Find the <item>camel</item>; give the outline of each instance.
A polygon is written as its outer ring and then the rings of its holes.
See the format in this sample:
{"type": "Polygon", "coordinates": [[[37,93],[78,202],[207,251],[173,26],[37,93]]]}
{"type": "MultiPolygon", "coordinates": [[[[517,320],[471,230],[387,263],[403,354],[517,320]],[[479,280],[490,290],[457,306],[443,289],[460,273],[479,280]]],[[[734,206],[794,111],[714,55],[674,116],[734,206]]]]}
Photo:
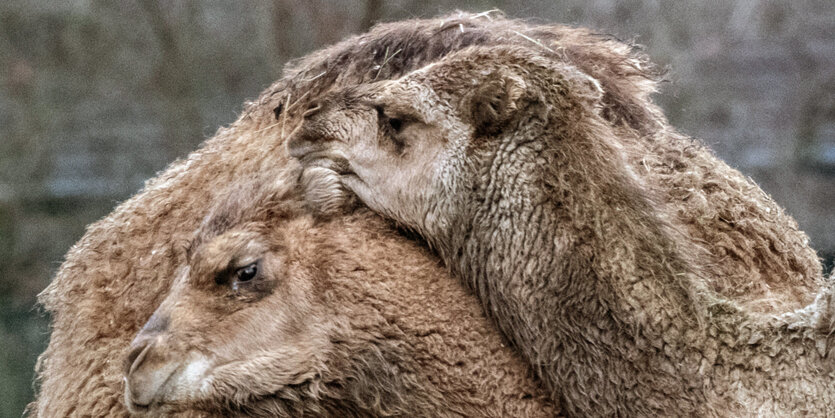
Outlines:
{"type": "MultiPolygon", "coordinates": [[[[287,159],[283,144],[310,102],[333,89],[396,77],[471,44],[498,44],[509,41],[493,33],[495,17],[479,14],[462,14],[429,19],[380,24],[367,33],[350,38],[289,63],[282,77],[253,101],[246,103],[239,119],[228,127],[224,127],[186,158],[175,162],[145,185],[137,194],[119,205],[108,216],[90,225],[85,234],[70,250],[52,282],[39,296],[40,303],[51,319],[51,334],[48,347],[40,357],[37,367],[36,398],[27,409],[27,416],[124,416],[128,414],[125,402],[124,363],[131,341],[169,292],[186,257],[185,247],[211,207],[224,198],[229,184],[242,183],[264,171],[295,164],[287,159]]],[[[192,416],[187,410],[179,415],[192,416]]]]}
{"type": "Polygon", "coordinates": [[[211,210],[186,250],[188,257],[165,299],[134,339],[126,363],[125,401],[131,411],[152,416],[186,410],[215,415],[280,416],[371,416],[550,417],[558,411],[528,368],[489,323],[476,299],[452,278],[426,249],[398,235],[379,217],[367,211],[318,223],[303,207],[296,185],[295,165],[290,168],[261,174],[267,177],[245,185],[231,184],[227,197],[211,210]]]}
{"type": "Polygon", "coordinates": [[[787,256],[783,251],[803,241],[795,222],[778,210],[766,220],[758,217],[773,205],[760,190],[722,162],[694,147],[692,141],[672,132],[652,108],[632,118],[611,118],[605,85],[571,61],[542,54],[540,41],[529,45],[475,46],[456,52],[400,78],[333,91],[308,107],[304,123],[288,139],[289,152],[305,165],[309,204],[329,213],[341,213],[355,197],[371,209],[418,233],[478,296],[488,313],[543,379],[569,415],[631,416],[684,415],[832,415],[835,411],[832,286],[825,283],[819,267],[799,277],[799,266],[780,262],[814,252],[806,246],[787,256]],[[721,252],[698,238],[726,234],[773,271],[753,271],[747,282],[761,279],[781,285],[775,292],[741,296],[728,290],[730,283],[718,255],[729,248],[718,241],[721,252]],[[761,207],[725,220],[726,229],[710,230],[710,224],[689,217],[701,213],[724,213],[735,199],[701,200],[716,189],[761,207]],[[687,200],[664,193],[692,183],[687,200]],[[772,248],[760,246],[762,237],[771,237],[772,248]],[[796,290],[789,287],[795,279],[805,284],[796,290]],[[709,229],[701,234],[690,234],[692,227],[709,229]],[[708,170],[727,176],[721,183],[708,170]],[[641,134],[641,126],[660,125],[641,134]],[[786,222],[766,222],[779,216],[786,222]],[[684,171],[675,165],[683,159],[684,171]]]}

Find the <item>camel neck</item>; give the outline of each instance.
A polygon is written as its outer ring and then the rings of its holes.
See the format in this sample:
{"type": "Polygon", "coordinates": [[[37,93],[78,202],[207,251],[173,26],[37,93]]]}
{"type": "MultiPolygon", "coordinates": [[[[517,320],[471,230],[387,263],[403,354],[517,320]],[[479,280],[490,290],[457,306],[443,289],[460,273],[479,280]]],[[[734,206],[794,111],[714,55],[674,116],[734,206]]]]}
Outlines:
{"type": "MultiPolygon", "coordinates": [[[[665,385],[648,384],[635,390],[644,397],[629,412],[659,413],[652,405],[665,405],[686,411],[705,400],[694,365],[686,362],[690,348],[682,345],[679,334],[701,335],[705,314],[698,309],[695,269],[682,252],[689,248],[685,238],[679,236],[628,173],[615,161],[616,155],[601,155],[581,166],[570,156],[558,159],[533,143],[506,149],[506,155],[496,159],[503,166],[490,169],[491,175],[477,190],[478,195],[464,200],[473,204],[468,218],[452,224],[454,240],[439,249],[446,262],[474,291],[491,317],[555,392],[568,393],[591,384],[617,393],[624,381],[647,372],[670,379],[665,385]],[[611,380],[595,382],[590,364],[613,371],[611,380]],[[559,381],[564,375],[576,376],[577,383],[559,381]],[[554,167],[542,166],[541,161],[559,161],[554,167]],[[636,364],[649,364],[650,370],[639,369],[636,364]],[[676,399],[676,405],[667,405],[665,399],[676,399]]],[[[613,412],[625,412],[617,401],[612,401],[613,412]]],[[[593,155],[592,150],[580,148],[571,151],[593,155]]],[[[590,403],[577,410],[590,410],[599,406],[590,403]]],[[[588,402],[587,397],[577,394],[577,402],[588,402]]]]}

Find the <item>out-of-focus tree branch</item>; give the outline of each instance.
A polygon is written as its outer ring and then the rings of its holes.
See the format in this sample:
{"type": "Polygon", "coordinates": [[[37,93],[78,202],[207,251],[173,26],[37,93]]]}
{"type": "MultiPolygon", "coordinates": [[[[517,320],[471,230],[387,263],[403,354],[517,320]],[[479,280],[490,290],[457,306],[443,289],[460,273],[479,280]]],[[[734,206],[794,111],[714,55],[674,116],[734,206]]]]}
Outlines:
{"type": "MultiPolygon", "coordinates": [[[[165,146],[171,158],[184,156],[189,150],[194,142],[191,138],[202,136],[201,119],[193,84],[199,77],[195,69],[186,58],[184,51],[181,47],[173,26],[166,18],[160,0],[138,0],[139,4],[143,10],[149,25],[157,40],[162,53],[162,58],[157,67],[158,90],[169,104],[166,111],[162,112],[165,119],[164,124],[166,132],[165,146]]],[[[195,7],[185,7],[188,13],[195,13],[195,7]]]]}
{"type": "Polygon", "coordinates": [[[383,0],[366,0],[365,12],[359,26],[359,31],[362,32],[366,31],[372,27],[373,25],[381,20],[383,13],[383,0]]]}
{"type": "Polygon", "coordinates": [[[293,30],[294,13],[295,7],[297,2],[290,0],[276,0],[273,2],[272,15],[272,22],[274,38],[274,47],[279,57],[284,60],[297,54],[293,47],[292,37],[297,35],[293,30]]]}

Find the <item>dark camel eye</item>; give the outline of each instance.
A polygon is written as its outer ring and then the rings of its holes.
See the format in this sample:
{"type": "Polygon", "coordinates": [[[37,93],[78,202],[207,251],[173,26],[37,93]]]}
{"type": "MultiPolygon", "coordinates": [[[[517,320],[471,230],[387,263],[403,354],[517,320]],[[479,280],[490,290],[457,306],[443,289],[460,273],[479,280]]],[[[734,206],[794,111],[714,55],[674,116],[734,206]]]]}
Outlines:
{"type": "Polygon", "coordinates": [[[257,268],[257,262],[241,268],[236,271],[236,278],[238,282],[245,282],[249,281],[253,279],[257,276],[258,269],[257,268]]]}
{"type": "Polygon", "coordinates": [[[403,126],[403,121],[402,119],[394,118],[388,118],[388,123],[391,128],[395,133],[399,133],[401,130],[403,126]]]}
{"type": "Polygon", "coordinates": [[[376,109],[378,119],[380,123],[384,124],[394,133],[399,133],[402,129],[404,125],[404,120],[400,118],[391,117],[385,113],[385,111],[382,106],[375,106],[375,111],[376,109]]]}

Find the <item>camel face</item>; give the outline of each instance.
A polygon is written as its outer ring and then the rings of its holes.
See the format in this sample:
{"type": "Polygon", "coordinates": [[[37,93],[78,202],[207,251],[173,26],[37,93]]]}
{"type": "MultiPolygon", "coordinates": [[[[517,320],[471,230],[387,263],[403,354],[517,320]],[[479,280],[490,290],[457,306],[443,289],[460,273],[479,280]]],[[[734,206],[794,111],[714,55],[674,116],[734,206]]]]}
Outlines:
{"type": "Polygon", "coordinates": [[[280,230],[268,232],[257,226],[249,225],[235,228],[196,244],[189,264],[183,267],[168,295],[132,342],[125,368],[125,403],[134,412],[159,412],[161,408],[173,408],[221,399],[243,399],[278,392],[285,386],[299,383],[315,374],[316,353],[325,352],[327,324],[320,322],[309,272],[292,266],[299,264],[289,259],[287,248],[294,245],[285,241],[283,231],[293,230],[292,222],[280,230]]]}
{"type": "Polygon", "coordinates": [[[457,112],[438,96],[427,82],[417,77],[408,77],[397,81],[377,83],[366,88],[339,92],[318,102],[305,115],[305,122],[291,137],[288,144],[291,154],[301,160],[307,169],[305,173],[309,200],[319,207],[338,207],[337,201],[352,193],[372,208],[406,224],[421,227],[431,215],[438,196],[458,182],[459,166],[471,129],[457,117],[457,112]],[[328,193],[328,184],[335,186],[328,193]]]}
{"type": "MultiPolygon", "coordinates": [[[[459,215],[451,207],[459,208],[485,178],[481,172],[501,145],[497,138],[513,118],[527,86],[521,77],[505,70],[501,61],[484,69],[475,69],[469,53],[462,54],[413,72],[398,80],[382,82],[332,93],[310,107],[305,115],[305,121],[288,140],[289,153],[300,160],[306,168],[303,178],[309,200],[318,208],[336,208],[353,193],[370,208],[429,236],[444,233],[459,215]]],[[[484,54],[479,49],[473,55],[484,54]]]]}

